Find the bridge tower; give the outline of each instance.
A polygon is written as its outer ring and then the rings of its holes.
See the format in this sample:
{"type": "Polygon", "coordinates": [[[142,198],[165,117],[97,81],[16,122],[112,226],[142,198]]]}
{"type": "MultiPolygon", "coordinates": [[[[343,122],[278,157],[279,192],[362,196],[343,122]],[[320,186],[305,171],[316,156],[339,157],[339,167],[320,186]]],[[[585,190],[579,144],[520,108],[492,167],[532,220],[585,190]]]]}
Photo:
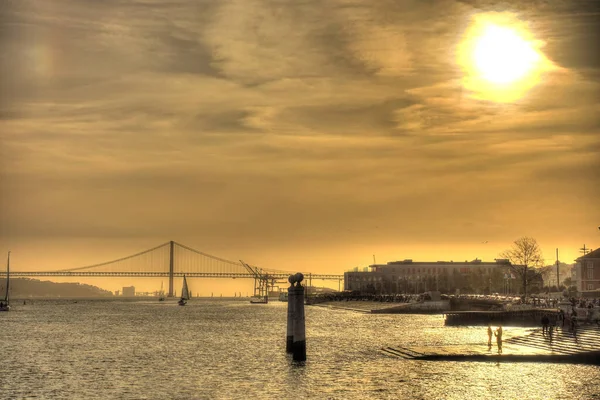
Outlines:
{"type": "Polygon", "coordinates": [[[173,293],[174,265],[174,241],[170,241],[170,248],[169,269],[169,288],[168,297],[173,297],[173,293]]]}

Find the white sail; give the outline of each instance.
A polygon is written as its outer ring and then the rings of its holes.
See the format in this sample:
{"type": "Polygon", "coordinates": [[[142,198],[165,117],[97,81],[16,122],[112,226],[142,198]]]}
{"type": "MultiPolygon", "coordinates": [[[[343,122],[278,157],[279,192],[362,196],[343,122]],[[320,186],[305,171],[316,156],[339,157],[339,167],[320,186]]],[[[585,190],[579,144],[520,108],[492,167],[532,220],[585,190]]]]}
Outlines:
{"type": "Polygon", "coordinates": [[[163,283],[161,280],[161,288],[159,294],[159,301],[164,301],[165,299],[165,295],[163,287],[163,283]]]}
{"type": "Polygon", "coordinates": [[[181,296],[181,299],[185,300],[189,300],[190,296],[189,295],[188,287],[185,275],[184,274],[183,280],[183,284],[181,296]]]}
{"type": "Polygon", "coordinates": [[[4,301],[4,302],[7,306],[9,303],[9,285],[10,281],[9,277],[10,269],[10,251],[8,252],[7,267],[6,286],[6,291],[4,301]]]}

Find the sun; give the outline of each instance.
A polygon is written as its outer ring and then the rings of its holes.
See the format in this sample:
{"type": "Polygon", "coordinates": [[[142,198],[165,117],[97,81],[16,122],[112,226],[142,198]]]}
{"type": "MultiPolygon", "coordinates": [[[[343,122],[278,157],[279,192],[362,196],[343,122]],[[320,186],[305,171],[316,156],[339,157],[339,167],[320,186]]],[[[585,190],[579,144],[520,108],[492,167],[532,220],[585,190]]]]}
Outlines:
{"type": "Polygon", "coordinates": [[[539,49],[541,42],[533,39],[531,34],[522,23],[505,16],[501,18],[496,15],[479,15],[474,17],[473,23],[465,34],[465,38],[458,47],[458,61],[465,74],[463,85],[474,93],[475,97],[498,102],[513,102],[524,96],[526,92],[540,81],[540,76],[546,65],[547,61],[539,49]]]}
{"type": "Polygon", "coordinates": [[[531,45],[514,31],[509,28],[491,25],[486,27],[481,36],[477,40],[472,54],[474,66],[482,78],[494,84],[509,84],[523,78],[534,69],[536,65],[540,60],[540,55],[533,49],[531,45]]]}

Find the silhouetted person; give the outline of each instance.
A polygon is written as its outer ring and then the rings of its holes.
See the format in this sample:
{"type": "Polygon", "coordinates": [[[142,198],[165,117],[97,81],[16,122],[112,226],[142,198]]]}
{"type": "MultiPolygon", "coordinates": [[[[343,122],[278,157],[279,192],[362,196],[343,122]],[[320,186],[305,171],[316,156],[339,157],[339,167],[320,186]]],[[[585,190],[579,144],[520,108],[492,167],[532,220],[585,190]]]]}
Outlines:
{"type": "Polygon", "coordinates": [[[565,315],[564,310],[560,309],[559,313],[559,317],[562,321],[562,327],[564,327],[565,323],[565,315]]]}
{"type": "Polygon", "coordinates": [[[548,331],[549,319],[547,315],[543,315],[542,319],[541,320],[542,326],[542,330],[543,334],[546,334],[548,331]]]}
{"type": "Polygon", "coordinates": [[[492,342],[493,332],[490,324],[489,323],[487,328],[488,340],[488,346],[491,350],[492,342]]]}
{"type": "Polygon", "coordinates": [[[497,342],[498,350],[498,354],[502,354],[502,335],[503,333],[502,326],[500,325],[494,334],[495,334],[497,342]]]}

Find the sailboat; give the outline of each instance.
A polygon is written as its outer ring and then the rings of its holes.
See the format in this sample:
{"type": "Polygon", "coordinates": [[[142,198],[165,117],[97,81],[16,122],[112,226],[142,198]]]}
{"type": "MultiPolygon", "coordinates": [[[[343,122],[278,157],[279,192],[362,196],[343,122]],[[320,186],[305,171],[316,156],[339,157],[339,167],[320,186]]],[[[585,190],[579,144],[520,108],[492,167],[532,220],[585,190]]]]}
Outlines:
{"type": "Polygon", "coordinates": [[[180,300],[178,302],[179,305],[182,306],[186,305],[186,301],[189,300],[189,293],[186,278],[184,274],[183,279],[183,284],[181,296],[180,300]]]}
{"type": "Polygon", "coordinates": [[[165,299],[165,297],[163,287],[163,283],[161,280],[161,289],[159,293],[159,301],[164,301],[165,299]]]}
{"type": "Polygon", "coordinates": [[[6,282],[6,289],[5,294],[4,301],[0,301],[0,311],[8,311],[10,310],[9,299],[9,275],[10,255],[10,250],[8,253],[7,265],[6,282]]]}

